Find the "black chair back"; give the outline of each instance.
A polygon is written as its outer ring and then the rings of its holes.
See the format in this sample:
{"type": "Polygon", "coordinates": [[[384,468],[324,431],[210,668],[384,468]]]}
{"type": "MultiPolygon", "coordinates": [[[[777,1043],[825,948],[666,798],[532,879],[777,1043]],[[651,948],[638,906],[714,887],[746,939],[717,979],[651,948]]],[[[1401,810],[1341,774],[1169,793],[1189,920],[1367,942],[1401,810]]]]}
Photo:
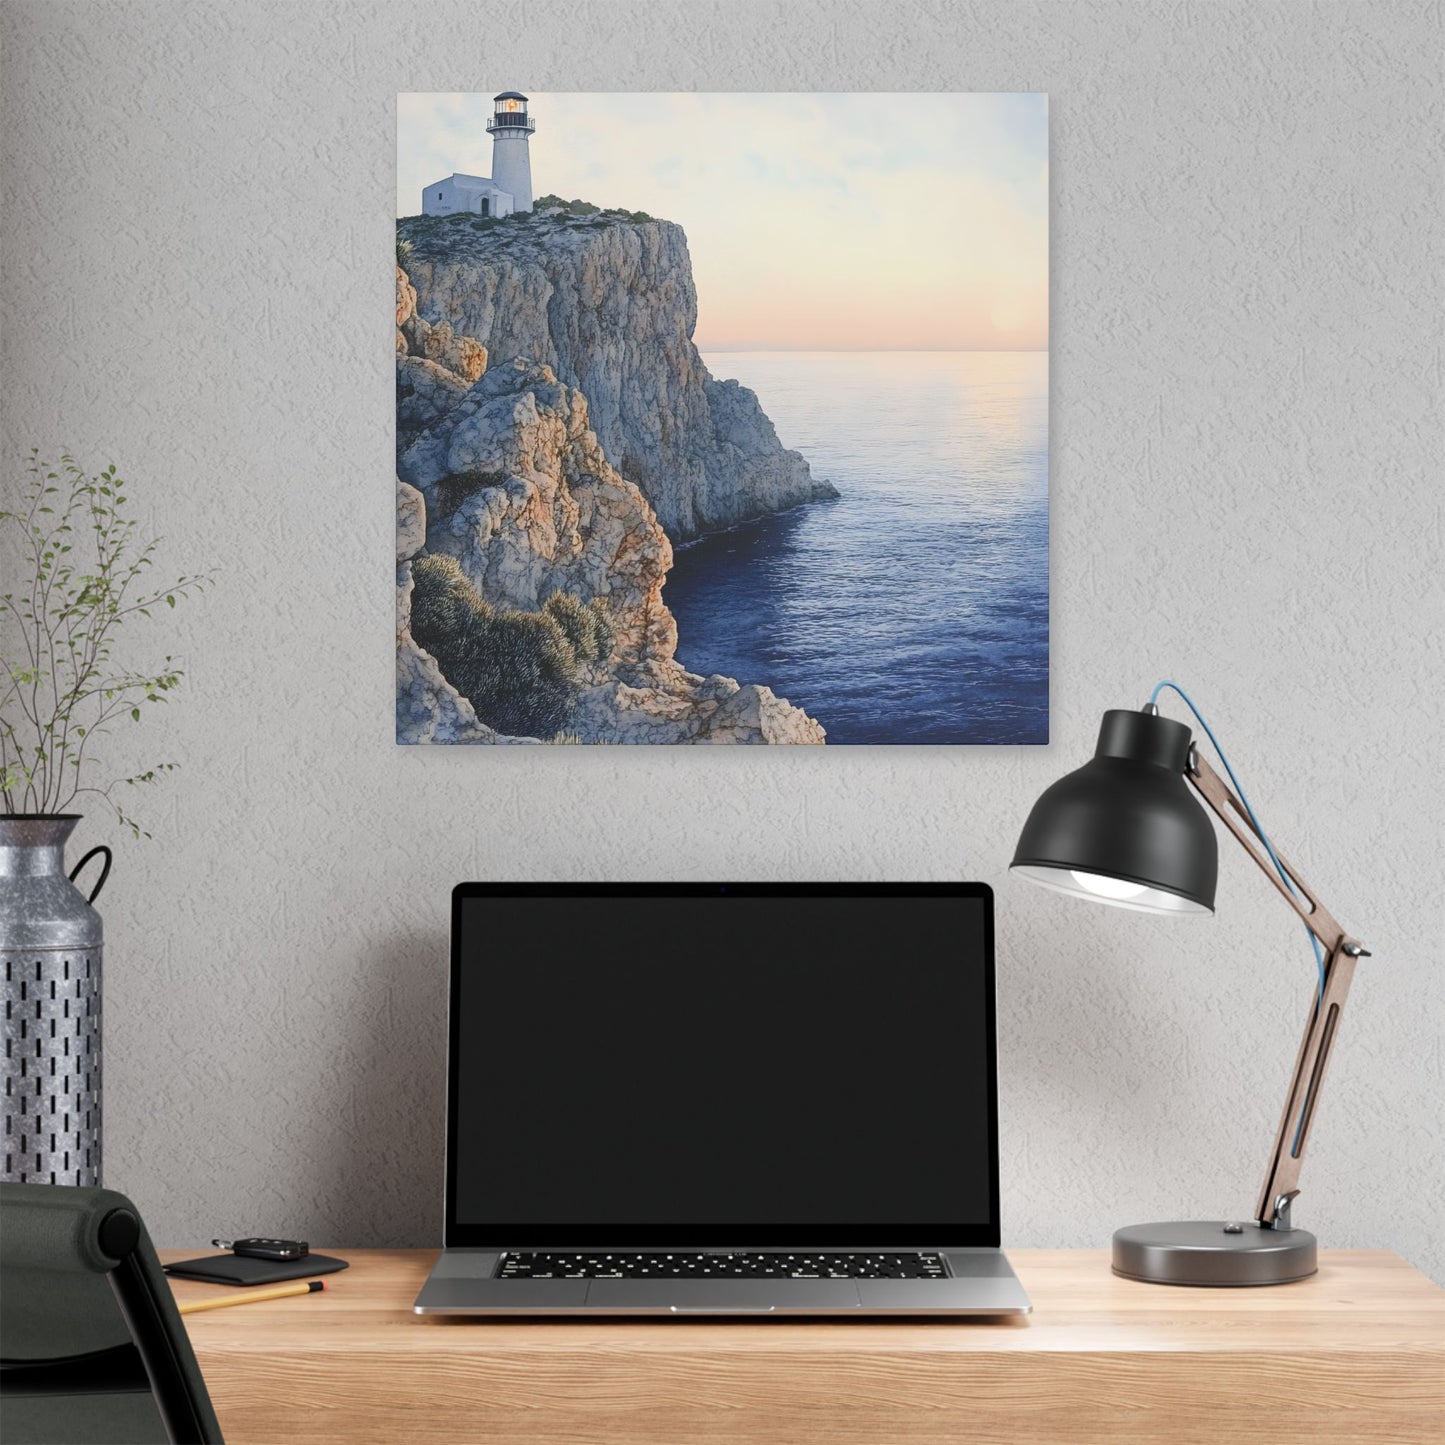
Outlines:
{"type": "Polygon", "coordinates": [[[222,1438],[206,1387],[168,1284],[134,1204],[117,1192],[59,1185],[0,1183],[0,1408],[6,1445],[43,1445],[47,1442],[94,1445],[221,1445],[222,1438]]]}

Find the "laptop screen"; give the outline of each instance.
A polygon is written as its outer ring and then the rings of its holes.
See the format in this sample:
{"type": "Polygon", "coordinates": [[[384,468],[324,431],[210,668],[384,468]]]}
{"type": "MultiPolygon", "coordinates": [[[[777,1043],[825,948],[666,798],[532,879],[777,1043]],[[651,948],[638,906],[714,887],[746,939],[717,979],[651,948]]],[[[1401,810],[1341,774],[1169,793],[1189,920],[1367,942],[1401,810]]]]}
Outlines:
{"type": "Polygon", "coordinates": [[[999,1242],[991,892],[982,885],[467,885],[454,894],[448,1126],[447,1244],[498,1247],[995,1245],[999,1242]]]}

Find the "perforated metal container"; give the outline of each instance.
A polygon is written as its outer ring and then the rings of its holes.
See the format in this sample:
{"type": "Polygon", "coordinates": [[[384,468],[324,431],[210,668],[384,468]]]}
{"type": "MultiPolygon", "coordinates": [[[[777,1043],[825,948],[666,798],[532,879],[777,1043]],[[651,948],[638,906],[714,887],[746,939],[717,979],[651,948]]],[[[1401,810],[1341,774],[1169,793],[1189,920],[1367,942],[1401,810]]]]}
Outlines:
{"type": "Polygon", "coordinates": [[[94,848],[67,876],[63,849],[80,815],[0,815],[0,963],[3,967],[4,1024],[3,1175],[5,1181],[101,1185],[102,920],[91,904],[103,885],[111,864],[109,848],[94,848]],[[104,869],[88,900],[70,880],[97,854],[104,855],[104,869]]]}

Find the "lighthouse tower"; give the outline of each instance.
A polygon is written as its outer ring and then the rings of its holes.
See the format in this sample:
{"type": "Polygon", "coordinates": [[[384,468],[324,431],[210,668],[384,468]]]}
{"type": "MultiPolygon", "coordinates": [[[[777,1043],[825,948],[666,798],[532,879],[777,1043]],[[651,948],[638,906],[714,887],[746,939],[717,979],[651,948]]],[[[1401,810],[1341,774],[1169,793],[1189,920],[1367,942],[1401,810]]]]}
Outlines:
{"type": "Polygon", "coordinates": [[[530,212],[534,206],[530,168],[529,139],[536,123],[527,113],[527,97],[516,92],[504,92],[494,97],[494,113],[486,128],[494,139],[491,182],[502,191],[510,193],[515,212],[530,212]]]}

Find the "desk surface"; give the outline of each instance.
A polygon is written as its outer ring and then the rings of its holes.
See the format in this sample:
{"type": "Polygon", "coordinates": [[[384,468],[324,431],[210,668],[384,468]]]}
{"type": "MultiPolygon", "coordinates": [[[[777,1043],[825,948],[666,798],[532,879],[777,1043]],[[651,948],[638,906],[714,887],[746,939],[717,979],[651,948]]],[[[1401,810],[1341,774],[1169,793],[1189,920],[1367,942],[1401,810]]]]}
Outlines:
{"type": "MultiPolygon", "coordinates": [[[[326,1293],[191,1315],[185,1319],[229,1445],[258,1441],[335,1442],[561,1442],[698,1442],[797,1445],[975,1441],[1162,1442],[1437,1442],[1445,1437],[1445,1294],[1396,1256],[1381,1252],[1322,1252],[1320,1273],[1309,1281],[1257,1290],[1196,1290],[1146,1285],[1113,1277],[1104,1251],[1009,1251],[1036,1308],[1028,1319],[996,1322],[592,1321],[481,1322],[417,1317],[409,1309],[436,1255],[432,1250],[341,1250],[353,1267],[328,1279],[326,1293]]],[[[176,1280],[178,1300],[214,1295],[219,1287],[176,1280]]],[[[164,1250],[166,1260],[195,1254],[164,1250]]]]}

